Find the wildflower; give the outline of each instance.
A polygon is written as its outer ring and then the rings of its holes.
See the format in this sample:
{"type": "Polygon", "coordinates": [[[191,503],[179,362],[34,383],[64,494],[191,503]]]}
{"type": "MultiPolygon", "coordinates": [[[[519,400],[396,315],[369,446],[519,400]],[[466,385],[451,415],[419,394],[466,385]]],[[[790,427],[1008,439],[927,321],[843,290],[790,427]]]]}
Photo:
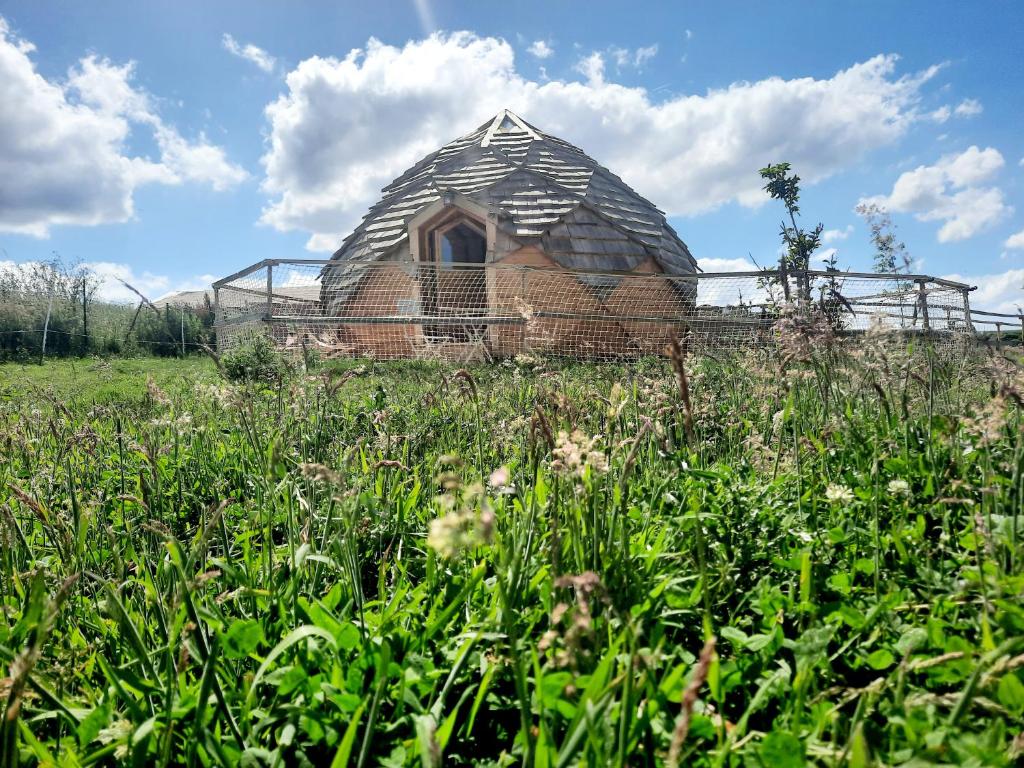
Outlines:
{"type": "Polygon", "coordinates": [[[991,400],[983,406],[974,418],[964,419],[963,426],[966,433],[977,440],[979,446],[985,446],[997,441],[1002,437],[1003,429],[1007,419],[1007,403],[1005,398],[1000,395],[991,400]]]}
{"type": "Polygon", "coordinates": [[[835,484],[829,484],[826,489],[825,494],[825,498],[832,503],[851,503],[855,498],[851,489],[843,485],[835,484]]]}
{"type": "Polygon", "coordinates": [[[772,417],[772,431],[774,435],[780,432],[785,418],[785,414],[784,410],[777,410],[772,417]]]}
{"type": "Polygon", "coordinates": [[[554,586],[560,589],[572,589],[575,596],[575,603],[559,602],[553,608],[549,618],[550,628],[542,637],[538,647],[540,651],[551,652],[552,660],[557,667],[576,667],[581,659],[590,655],[590,646],[594,636],[594,602],[607,602],[605,587],[597,574],[589,570],[577,575],[564,575],[555,579],[554,586]]]}
{"type": "Polygon", "coordinates": [[[453,559],[464,551],[490,542],[489,537],[485,536],[485,528],[490,528],[474,510],[463,507],[433,520],[430,525],[426,544],[445,559],[453,559]]]}
{"type": "Polygon", "coordinates": [[[303,463],[299,465],[299,469],[303,477],[307,479],[319,482],[324,482],[334,485],[339,485],[341,482],[341,474],[324,465],[317,463],[303,463]]]}
{"type": "Polygon", "coordinates": [[[614,382],[608,398],[608,417],[611,419],[617,418],[621,413],[625,406],[627,401],[625,391],[620,382],[614,382]]]}
{"type": "Polygon", "coordinates": [[[508,467],[502,466],[492,472],[489,477],[488,482],[489,486],[498,493],[507,494],[514,492],[514,488],[509,484],[510,475],[508,467]]]}
{"type": "Polygon", "coordinates": [[[581,430],[575,430],[570,434],[560,429],[553,452],[552,468],[557,474],[582,481],[588,468],[595,474],[604,474],[608,468],[607,459],[603,452],[596,448],[599,438],[596,436],[588,438],[581,430]]]}
{"type": "Polygon", "coordinates": [[[147,382],[146,384],[148,397],[156,404],[165,406],[170,405],[171,401],[169,397],[160,388],[156,383],[152,376],[147,376],[147,382]]]}
{"type": "Polygon", "coordinates": [[[910,487],[908,481],[901,479],[895,479],[888,482],[887,489],[890,495],[897,496],[910,496],[910,487]]]}
{"type": "Polygon", "coordinates": [[[488,544],[492,541],[495,521],[494,511],[484,496],[482,486],[477,484],[469,486],[461,495],[461,499],[456,497],[457,488],[438,497],[436,503],[443,510],[447,510],[446,514],[431,521],[426,543],[428,547],[434,550],[445,559],[452,559],[469,549],[488,544]]]}
{"type": "Polygon", "coordinates": [[[226,409],[232,406],[241,404],[241,397],[235,389],[226,385],[220,385],[211,383],[198,389],[198,393],[210,402],[216,404],[221,408],[226,409]]]}
{"type": "Polygon", "coordinates": [[[101,744],[106,745],[119,742],[114,753],[116,759],[121,760],[125,759],[128,755],[128,737],[133,733],[133,727],[131,722],[125,719],[118,719],[99,731],[96,738],[101,744]]]}

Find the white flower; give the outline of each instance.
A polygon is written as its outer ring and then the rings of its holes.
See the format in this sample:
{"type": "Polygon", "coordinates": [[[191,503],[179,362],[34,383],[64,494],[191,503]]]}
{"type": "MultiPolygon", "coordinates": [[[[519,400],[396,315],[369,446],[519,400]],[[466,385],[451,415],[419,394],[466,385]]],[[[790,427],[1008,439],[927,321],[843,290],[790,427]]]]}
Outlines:
{"type": "Polygon", "coordinates": [[[484,544],[489,543],[493,529],[494,513],[487,509],[478,514],[472,509],[463,507],[431,521],[426,544],[444,558],[449,559],[455,558],[464,551],[484,544]]]}
{"type": "Polygon", "coordinates": [[[832,503],[849,503],[853,501],[855,497],[851,489],[843,485],[835,484],[829,484],[826,489],[825,494],[825,498],[832,503]]]}
{"type": "Polygon", "coordinates": [[[596,447],[599,439],[597,436],[588,438],[581,430],[574,430],[571,435],[560,429],[556,441],[556,446],[552,452],[553,458],[552,469],[558,474],[579,480],[583,478],[588,466],[594,474],[602,474],[607,472],[608,466],[607,459],[604,453],[596,447]]]}
{"type": "Polygon", "coordinates": [[[496,519],[494,512],[484,495],[482,486],[477,483],[465,489],[459,499],[454,492],[445,493],[435,499],[436,504],[445,514],[431,521],[426,544],[445,559],[451,559],[470,549],[492,542],[496,519]]]}
{"type": "Polygon", "coordinates": [[[499,494],[510,494],[514,493],[514,487],[509,484],[510,474],[508,467],[502,466],[492,472],[489,477],[488,482],[489,487],[499,494]]]}
{"type": "Polygon", "coordinates": [[[772,428],[773,434],[780,431],[785,419],[785,414],[783,410],[779,410],[772,415],[772,428]]]}
{"type": "Polygon", "coordinates": [[[894,479],[889,482],[887,488],[889,494],[896,496],[910,496],[910,487],[908,482],[903,479],[894,479]]]}

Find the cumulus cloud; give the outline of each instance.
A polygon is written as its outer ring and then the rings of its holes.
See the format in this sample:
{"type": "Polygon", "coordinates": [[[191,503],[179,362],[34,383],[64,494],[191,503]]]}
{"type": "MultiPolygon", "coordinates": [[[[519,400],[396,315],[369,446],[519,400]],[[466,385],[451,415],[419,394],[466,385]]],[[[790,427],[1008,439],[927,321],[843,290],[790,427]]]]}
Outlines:
{"type": "Polygon", "coordinates": [[[968,118],[976,116],[983,112],[983,106],[978,100],[969,98],[961,101],[955,108],[948,105],[943,105],[929,113],[928,117],[935,122],[940,124],[944,123],[954,116],[960,118],[968,118]]]}
{"type": "Polygon", "coordinates": [[[1005,201],[1002,190],[996,187],[983,187],[1004,164],[1003,156],[994,148],[980,149],[975,145],[960,153],[943,156],[934,165],[918,167],[902,174],[896,181],[890,194],[861,199],[860,204],[875,204],[891,212],[913,213],[919,221],[944,221],[938,232],[938,242],[949,242],[967,239],[996,223],[1014,210],[1005,201]]]}
{"type": "Polygon", "coordinates": [[[1024,249],[1024,230],[1011,235],[1004,243],[1004,247],[1008,249],[1024,249]]]}
{"type": "Polygon", "coordinates": [[[955,109],[955,114],[960,117],[972,117],[982,113],[983,107],[980,102],[974,99],[964,99],[955,109]]]}
{"type": "Polygon", "coordinates": [[[538,59],[546,59],[553,55],[554,51],[553,47],[550,44],[543,40],[536,40],[527,48],[527,52],[538,59]]]}
{"type": "Polygon", "coordinates": [[[965,283],[978,287],[971,294],[970,302],[972,310],[985,310],[994,312],[1015,313],[1024,306],[1024,269],[1011,269],[1001,273],[978,275],[966,275],[954,274],[943,276],[947,279],[965,283]]]}
{"type": "Polygon", "coordinates": [[[843,229],[828,229],[823,231],[821,238],[823,243],[827,244],[847,239],[851,235],[854,230],[853,224],[849,224],[843,229]]]}
{"type": "Polygon", "coordinates": [[[592,53],[579,69],[584,79],[538,82],[518,72],[512,47],[503,40],[456,33],[432,36],[397,48],[374,39],[343,58],[307,58],[286,76],[287,91],[266,108],[270,126],[263,188],[270,197],[261,221],[278,229],[310,232],[309,248],[331,250],[379,195],[379,189],[420,158],[507,106],[547,132],[574,142],[672,215],[695,215],[731,202],[754,207],[766,201],[756,169],[786,159],[812,184],[855,164],[869,152],[898,140],[921,115],[918,108],[923,85],[938,69],[898,77],[896,56],[876,56],[826,78],[766,79],[658,101],[645,89],[606,81],[604,54],[592,53]]]}
{"type": "Polygon", "coordinates": [[[0,230],[45,238],[51,225],[91,225],[126,221],[133,216],[133,192],[144,183],[179,184],[188,181],[211,184],[216,190],[239,183],[247,174],[227,160],[223,149],[208,143],[202,135],[194,142],[186,139],[160,116],[149,94],[133,85],[134,63],[117,65],[91,54],[70,69],[65,83],[51,82],[38,73],[30,56],[35,46],[13,35],[6,21],[0,16],[0,148],[0,230]],[[126,145],[135,127],[151,132],[160,154],[157,160],[130,155],[126,145]]]}
{"type": "Polygon", "coordinates": [[[235,56],[251,62],[265,72],[269,73],[273,71],[277,60],[266,51],[253,44],[240,44],[232,35],[225,33],[222,38],[222,47],[235,56]]]}

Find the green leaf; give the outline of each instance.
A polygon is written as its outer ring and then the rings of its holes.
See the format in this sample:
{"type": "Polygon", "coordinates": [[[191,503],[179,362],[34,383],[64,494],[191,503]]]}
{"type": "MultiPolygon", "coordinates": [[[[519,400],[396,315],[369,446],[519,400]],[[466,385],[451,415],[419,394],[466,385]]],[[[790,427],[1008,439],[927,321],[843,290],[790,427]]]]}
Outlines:
{"type": "Polygon", "coordinates": [[[233,659],[244,658],[254,651],[264,638],[262,627],[258,621],[251,619],[236,619],[230,626],[224,636],[223,646],[225,657],[233,659]]]}
{"type": "Polygon", "coordinates": [[[104,703],[91,711],[81,722],[76,731],[76,735],[80,746],[84,748],[94,740],[98,734],[100,730],[108,724],[110,715],[109,704],[104,703]]]}
{"type": "Polygon", "coordinates": [[[738,648],[741,647],[745,647],[748,641],[748,636],[743,631],[731,626],[727,626],[720,629],[721,636],[725,638],[738,648]]]}
{"type": "Polygon", "coordinates": [[[363,712],[365,707],[365,701],[356,711],[350,719],[348,726],[331,763],[331,768],[344,768],[349,765],[349,760],[363,712]]]}
{"type": "Polygon", "coordinates": [[[905,632],[896,643],[896,648],[902,656],[907,656],[926,643],[928,639],[927,632],[924,628],[916,627],[905,632]]]}
{"type": "Polygon", "coordinates": [[[756,652],[762,650],[771,644],[774,639],[774,634],[759,634],[750,635],[746,643],[746,647],[752,651],[756,652]]]}
{"type": "Polygon", "coordinates": [[[337,635],[338,647],[343,650],[350,650],[359,645],[360,639],[360,634],[358,629],[352,624],[348,622],[337,635]]]}
{"type": "Polygon", "coordinates": [[[251,701],[259,684],[270,667],[286,650],[302,641],[316,637],[326,641],[333,648],[337,649],[337,642],[332,634],[315,625],[303,625],[294,629],[272,649],[257,671],[252,682],[247,699],[251,701]]]}
{"type": "Polygon", "coordinates": [[[768,734],[762,741],[760,755],[764,765],[774,768],[802,768],[806,763],[803,743],[797,737],[786,731],[775,730],[768,734]]]}
{"type": "Polygon", "coordinates": [[[867,658],[867,664],[872,668],[876,670],[881,670],[890,667],[895,661],[893,654],[888,649],[879,649],[870,654],[867,658]]]}
{"type": "Polygon", "coordinates": [[[1024,685],[1014,672],[1009,672],[1002,677],[999,684],[997,693],[1000,703],[1015,715],[1019,716],[1024,713],[1024,685]]]}
{"type": "Polygon", "coordinates": [[[864,737],[862,725],[858,725],[852,736],[849,751],[849,768],[867,768],[870,764],[870,754],[866,739],[864,737]]]}

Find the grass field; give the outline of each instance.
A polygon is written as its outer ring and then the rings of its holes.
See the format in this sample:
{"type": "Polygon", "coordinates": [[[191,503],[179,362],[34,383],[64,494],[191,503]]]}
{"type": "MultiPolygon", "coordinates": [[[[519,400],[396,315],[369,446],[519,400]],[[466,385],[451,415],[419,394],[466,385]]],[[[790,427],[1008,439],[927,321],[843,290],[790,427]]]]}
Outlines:
{"type": "Polygon", "coordinates": [[[0,675],[2,765],[335,765],[724,766],[1015,765],[1024,749],[1023,375],[1019,363],[988,352],[952,360],[895,350],[869,335],[854,356],[791,337],[780,352],[687,361],[681,373],[664,360],[630,367],[567,365],[527,360],[461,371],[425,363],[344,365],[262,382],[227,384],[209,361],[69,361],[38,367],[0,366],[0,675]]]}

